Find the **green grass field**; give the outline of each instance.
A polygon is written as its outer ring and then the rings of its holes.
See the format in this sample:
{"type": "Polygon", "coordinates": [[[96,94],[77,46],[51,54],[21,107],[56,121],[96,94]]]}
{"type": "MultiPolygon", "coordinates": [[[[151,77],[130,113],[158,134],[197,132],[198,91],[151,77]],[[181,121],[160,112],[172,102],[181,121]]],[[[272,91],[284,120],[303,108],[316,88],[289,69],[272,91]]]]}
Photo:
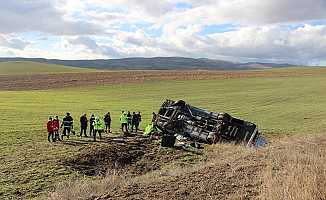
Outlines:
{"type": "Polygon", "coordinates": [[[41,74],[60,73],[81,72],[87,72],[96,71],[92,69],[91,69],[72,67],[65,66],[59,65],[46,64],[44,63],[31,62],[23,61],[25,62],[20,62],[16,61],[18,62],[0,62],[0,75],[12,75],[33,74],[41,74]]]}
{"type": "MultiPolygon", "coordinates": [[[[111,111],[113,122],[113,131],[118,132],[119,126],[118,118],[121,110],[141,111],[143,118],[143,127],[150,121],[152,111],[157,111],[160,105],[166,98],[177,99],[183,99],[195,106],[215,111],[227,112],[236,117],[255,122],[260,128],[264,134],[313,134],[325,132],[326,126],[326,74],[301,77],[255,78],[247,78],[201,81],[170,81],[146,82],[142,84],[125,84],[84,88],[75,88],[38,91],[0,91],[0,108],[1,112],[0,123],[0,185],[0,194],[4,199],[17,196],[28,198],[35,197],[54,187],[55,183],[82,175],[65,168],[61,161],[77,153],[83,148],[87,148],[87,144],[71,145],[59,143],[53,144],[47,142],[45,124],[49,116],[58,115],[62,116],[69,110],[77,123],[82,113],[103,115],[107,111],[111,111]]],[[[72,137],[71,141],[80,139],[72,137]]],[[[81,139],[86,142],[91,139],[81,139]]],[[[78,122],[75,127],[78,131],[78,122]]]]}

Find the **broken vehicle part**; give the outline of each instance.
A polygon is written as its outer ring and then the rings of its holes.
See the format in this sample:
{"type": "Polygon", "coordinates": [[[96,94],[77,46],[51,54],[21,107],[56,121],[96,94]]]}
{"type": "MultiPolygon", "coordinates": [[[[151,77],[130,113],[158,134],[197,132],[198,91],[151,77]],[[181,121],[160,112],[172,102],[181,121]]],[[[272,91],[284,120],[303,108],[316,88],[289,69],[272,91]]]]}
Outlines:
{"type": "Polygon", "coordinates": [[[211,112],[192,106],[181,100],[178,101],[166,100],[162,105],[153,123],[159,129],[163,132],[162,145],[164,140],[164,146],[171,146],[175,141],[174,135],[181,135],[190,139],[191,140],[211,144],[219,142],[229,142],[242,143],[249,146],[255,144],[256,140],[260,134],[256,125],[250,122],[235,118],[226,113],[218,112],[211,112]]]}

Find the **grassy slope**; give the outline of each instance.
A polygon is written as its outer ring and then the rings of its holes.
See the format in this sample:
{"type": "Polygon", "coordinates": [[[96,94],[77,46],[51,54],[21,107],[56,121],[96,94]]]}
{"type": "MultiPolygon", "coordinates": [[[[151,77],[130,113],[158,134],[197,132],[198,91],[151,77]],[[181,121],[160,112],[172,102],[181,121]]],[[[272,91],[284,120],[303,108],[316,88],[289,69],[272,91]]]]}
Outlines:
{"type": "Polygon", "coordinates": [[[77,175],[76,173],[65,169],[60,160],[79,151],[85,145],[49,144],[46,140],[46,133],[44,125],[49,115],[58,114],[62,116],[66,111],[70,111],[77,121],[81,112],[102,114],[107,111],[111,111],[113,116],[113,130],[118,131],[118,117],[121,109],[143,112],[144,124],[149,121],[151,112],[157,110],[164,98],[183,99],[196,106],[215,111],[224,111],[241,118],[256,122],[264,133],[320,133],[326,130],[326,93],[326,73],[312,77],[255,78],[204,81],[182,81],[154,82],[134,85],[128,84],[96,87],[90,88],[77,88],[43,91],[10,92],[0,91],[0,108],[1,112],[0,123],[0,170],[0,195],[23,195],[30,197],[38,194],[55,183],[77,175]]]}
{"type": "Polygon", "coordinates": [[[9,75],[30,74],[38,74],[59,73],[80,72],[87,72],[94,71],[94,70],[82,68],[70,67],[60,65],[56,65],[41,63],[33,62],[29,62],[25,61],[27,62],[0,62],[0,75],[9,75]]]}

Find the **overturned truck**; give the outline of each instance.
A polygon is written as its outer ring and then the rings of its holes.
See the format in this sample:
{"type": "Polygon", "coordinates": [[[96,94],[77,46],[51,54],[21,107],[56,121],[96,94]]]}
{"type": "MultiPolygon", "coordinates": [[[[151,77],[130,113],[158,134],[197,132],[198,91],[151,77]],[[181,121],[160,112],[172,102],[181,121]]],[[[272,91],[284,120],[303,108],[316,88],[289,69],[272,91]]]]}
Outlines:
{"type": "Polygon", "coordinates": [[[239,119],[233,117],[227,113],[211,112],[192,106],[181,100],[178,101],[166,100],[160,108],[158,113],[153,121],[155,127],[156,127],[163,133],[162,146],[173,146],[175,142],[175,136],[180,135],[189,139],[192,141],[211,144],[219,142],[229,142],[242,143],[249,146],[254,143],[260,134],[257,127],[254,123],[249,122],[239,119]]]}

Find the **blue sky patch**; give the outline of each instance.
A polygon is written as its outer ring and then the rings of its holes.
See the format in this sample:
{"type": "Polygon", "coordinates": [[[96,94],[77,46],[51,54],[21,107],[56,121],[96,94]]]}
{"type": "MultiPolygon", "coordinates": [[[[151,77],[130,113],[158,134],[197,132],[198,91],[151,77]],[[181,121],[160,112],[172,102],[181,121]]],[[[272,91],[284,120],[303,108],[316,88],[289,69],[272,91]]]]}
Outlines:
{"type": "Polygon", "coordinates": [[[192,5],[187,3],[178,3],[174,6],[178,9],[191,9],[192,7],[192,5]]]}
{"type": "Polygon", "coordinates": [[[200,35],[207,35],[216,33],[220,33],[234,31],[238,30],[238,27],[232,24],[218,24],[214,25],[210,25],[204,26],[204,28],[202,30],[199,34],[200,35]]]}
{"type": "Polygon", "coordinates": [[[310,24],[315,26],[320,25],[325,25],[326,23],[326,19],[322,19],[324,20],[314,20],[309,23],[310,24]]]}
{"type": "Polygon", "coordinates": [[[153,24],[145,22],[138,22],[140,23],[130,24],[121,24],[119,28],[119,30],[126,32],[128,32],[132,33],[136,32],[136,31],[141,29],[142,30],[147,34],[152,37],[158,37],[162,35],[162,27],[157,28],[153,28],[153,24]]]}
{"type": "Polygon", "coordinates": [[[302,24],[291,24],[289,25],[285,25],[285,27],[291,30],[297,30],[298,28],[302,28],[306,25],[302,24]]]}
{"type": "Polygon", "coordinates": [[[152,24],[147,22],[137,22],[139,23],[128,24],[130,23],[125,23],[120,25],[120,27],[119,27],[121,31],[130,32],[135,32],[139,29],[143,29],[144,30],[151,26],[152,26],[152,24]]]}

